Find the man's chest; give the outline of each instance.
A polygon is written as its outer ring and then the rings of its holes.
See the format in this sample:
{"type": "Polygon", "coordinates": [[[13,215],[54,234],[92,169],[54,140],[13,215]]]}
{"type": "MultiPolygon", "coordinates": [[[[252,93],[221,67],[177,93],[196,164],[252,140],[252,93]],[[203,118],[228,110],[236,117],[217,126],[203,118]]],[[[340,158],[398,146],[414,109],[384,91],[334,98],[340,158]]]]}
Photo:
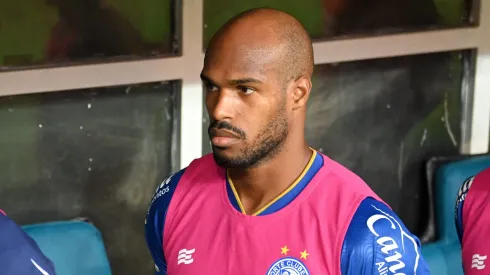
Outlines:
{"type": "Polygon", "coordinates": [[[264,224],[253,224],[246,222],[239,222],[232,217],[224,216],[218,220],[181,225],[177,224],[167,236],[164,248],[164,252],[168,268],[168,274],[172,275],[177,274],[253,274],[282,275],[335,274],[339,261],[332,261],[335,257],[335,238],[329,238],[320,225],[300,223],[294,219],[287,218],[264,224]]]}

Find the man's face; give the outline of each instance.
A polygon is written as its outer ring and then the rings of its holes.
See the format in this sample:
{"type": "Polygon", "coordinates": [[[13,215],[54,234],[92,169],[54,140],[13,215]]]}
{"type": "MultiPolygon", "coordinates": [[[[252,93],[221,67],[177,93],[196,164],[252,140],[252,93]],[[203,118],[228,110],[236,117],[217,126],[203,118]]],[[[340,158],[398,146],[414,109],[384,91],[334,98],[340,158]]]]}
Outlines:
{"type": "Polygon", "coordinates": [[[202,73],[202,77],[206,90],[206,106],[210,117],[211,123],[208,130],[212,144],[214,157],[218,165],[228,168],[248,168],[258,164],[280,150],[281,146],[288,135],[288,119],[286,111],[286,88],[275,68],[277,53],[268,49],[260,49],[220,46],[207,55],[202,73]]]}

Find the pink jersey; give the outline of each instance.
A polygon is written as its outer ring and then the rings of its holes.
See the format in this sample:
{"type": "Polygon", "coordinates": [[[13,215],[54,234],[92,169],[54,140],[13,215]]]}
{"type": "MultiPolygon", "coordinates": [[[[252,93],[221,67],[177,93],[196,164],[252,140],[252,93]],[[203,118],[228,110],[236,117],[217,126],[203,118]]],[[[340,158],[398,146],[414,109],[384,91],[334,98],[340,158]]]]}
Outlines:
{"type": "Polygon", "coordinates": [[[314,151],[312,158],[300,177],[282,194],[254,215],[246,215],[230,179],[226,178],[226,170],[216,165],[211,154],[194,161],[185,169],[166,180],[158,187],[147,216],[146,225],[146,237],[159,274],[177,275],[212,274],[316,275],[359,274],[429,274],[427,266],[421,258],[418,239],[409,233],[398,218],[359,177],[329,158],[314,151]]]}
{"type": "Polygon", "coordinates": [[[489,262],[488,257],[490,254],[490,169],[487,169],[475,176],[469,179],[465,182],[460,190],[456,207],[456,215],[457,227],[462,247],[463,268],[466,275],[479,274],[490,274],[490,266],[486,266],[489,262]]]}

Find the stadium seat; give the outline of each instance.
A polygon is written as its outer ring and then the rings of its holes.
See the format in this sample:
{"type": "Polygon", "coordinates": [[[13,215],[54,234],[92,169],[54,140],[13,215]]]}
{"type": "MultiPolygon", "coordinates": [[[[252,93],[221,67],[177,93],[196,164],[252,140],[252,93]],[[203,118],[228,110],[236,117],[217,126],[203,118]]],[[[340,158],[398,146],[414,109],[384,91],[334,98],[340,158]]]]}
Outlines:
{"type": "Polygon", "coordinates": [[[463,275],[461,256],[461,250],[455,226],[454,212],[457,193],[459,189],[465,180],[490,166],[490,156],[486,155],[466,159],[445,164],[436,170],[435,185],[435,205],[437,236],[437,241],[422,245],[422,253],[429,265],[432,274],[437,275],[463,275]]]}
{"type": "Polygon", "coordinates": [[[62,275],[84,275],[88,274],[95,275],[111,275],[111,271],[101,234],[98,229],[91,224],[83,221],[63,221],[61,222],[56,222],[28,225],[22,227],[28,235],[30,235],[37,243],[46,256],[52,260],[56,268],[57,274],[62,275]]]}

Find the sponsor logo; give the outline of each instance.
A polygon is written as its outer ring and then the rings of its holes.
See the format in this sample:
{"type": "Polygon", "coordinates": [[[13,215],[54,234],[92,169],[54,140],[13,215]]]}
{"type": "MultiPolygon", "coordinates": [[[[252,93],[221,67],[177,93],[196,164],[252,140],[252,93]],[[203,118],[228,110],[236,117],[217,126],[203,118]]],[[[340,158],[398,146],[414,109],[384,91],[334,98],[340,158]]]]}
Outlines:
{"type": "Polygon", "coordinates": [[[157,187],[149,205],[145,219],[145,224],[147,224],[147,219],[152,205],[156,200],[170,191],[170,186],[168,185],[170,182],[173,176],[173,175],[164,180],[158,187],[157,187]]]}
{"type": "Polygon", "coordinates": [[[178,265],[183,264],[189,264],[193,263],[194,260],[192,256],[195,252],[195,248],[189,250],[185,249],[180,250],[178,254],[178,265]]]}
{"type": "MultiPolygon", "coordinates": [[[[390,215],[379,209],[373,206],[379,213],[373,215],[368,219],[366,224],[369,229],[376,237],[377,248],[385,256],[383,261],[377,262],[375,263],[378,268],[379,275],[384,275],[390,272],[396,275],[397,274],[402,275],[409,274],[405,272],[407,266],[411,271],[413,267],[408,267],[403,260],[403,254],[405,251],[405,240],[409,241],[408,245],[413,245],[413,248],[416,254],[416,259],[413,268],[413,274],[417,273],[418,262],[420,257],[417,247],[418,247],[416,242],[411,235],[404,231],[400,223],[390,215]],[[396,240],[389,236],[384,236],[387,232],[386,229],[381,231],[381,235],[375,228],[375,224],[381,220],[385,220],[389,222],[391,226],[390,227],[395,233],[401,235],[401,245],[396,240]]],[[[388,234],[392,236],[395,234],[388,234]]]]}
{"type": "Polygon", "coordinates": [[[481,256],[483,255],[475,254],[472,257],[472,263],[471,267],[472,269],[475,268],[479,270],[481,270],[485,268],[485,260],[487,259],[487,255],[481,256]]]}
{"type": "Polygon", "coordinates": [[[163,181],[157,188],[151,202],[152,203],[157,199],[170,191],[169,185],[168,185],[172,178],[172,176],[170,176],[170,177],[163,181]]]}

